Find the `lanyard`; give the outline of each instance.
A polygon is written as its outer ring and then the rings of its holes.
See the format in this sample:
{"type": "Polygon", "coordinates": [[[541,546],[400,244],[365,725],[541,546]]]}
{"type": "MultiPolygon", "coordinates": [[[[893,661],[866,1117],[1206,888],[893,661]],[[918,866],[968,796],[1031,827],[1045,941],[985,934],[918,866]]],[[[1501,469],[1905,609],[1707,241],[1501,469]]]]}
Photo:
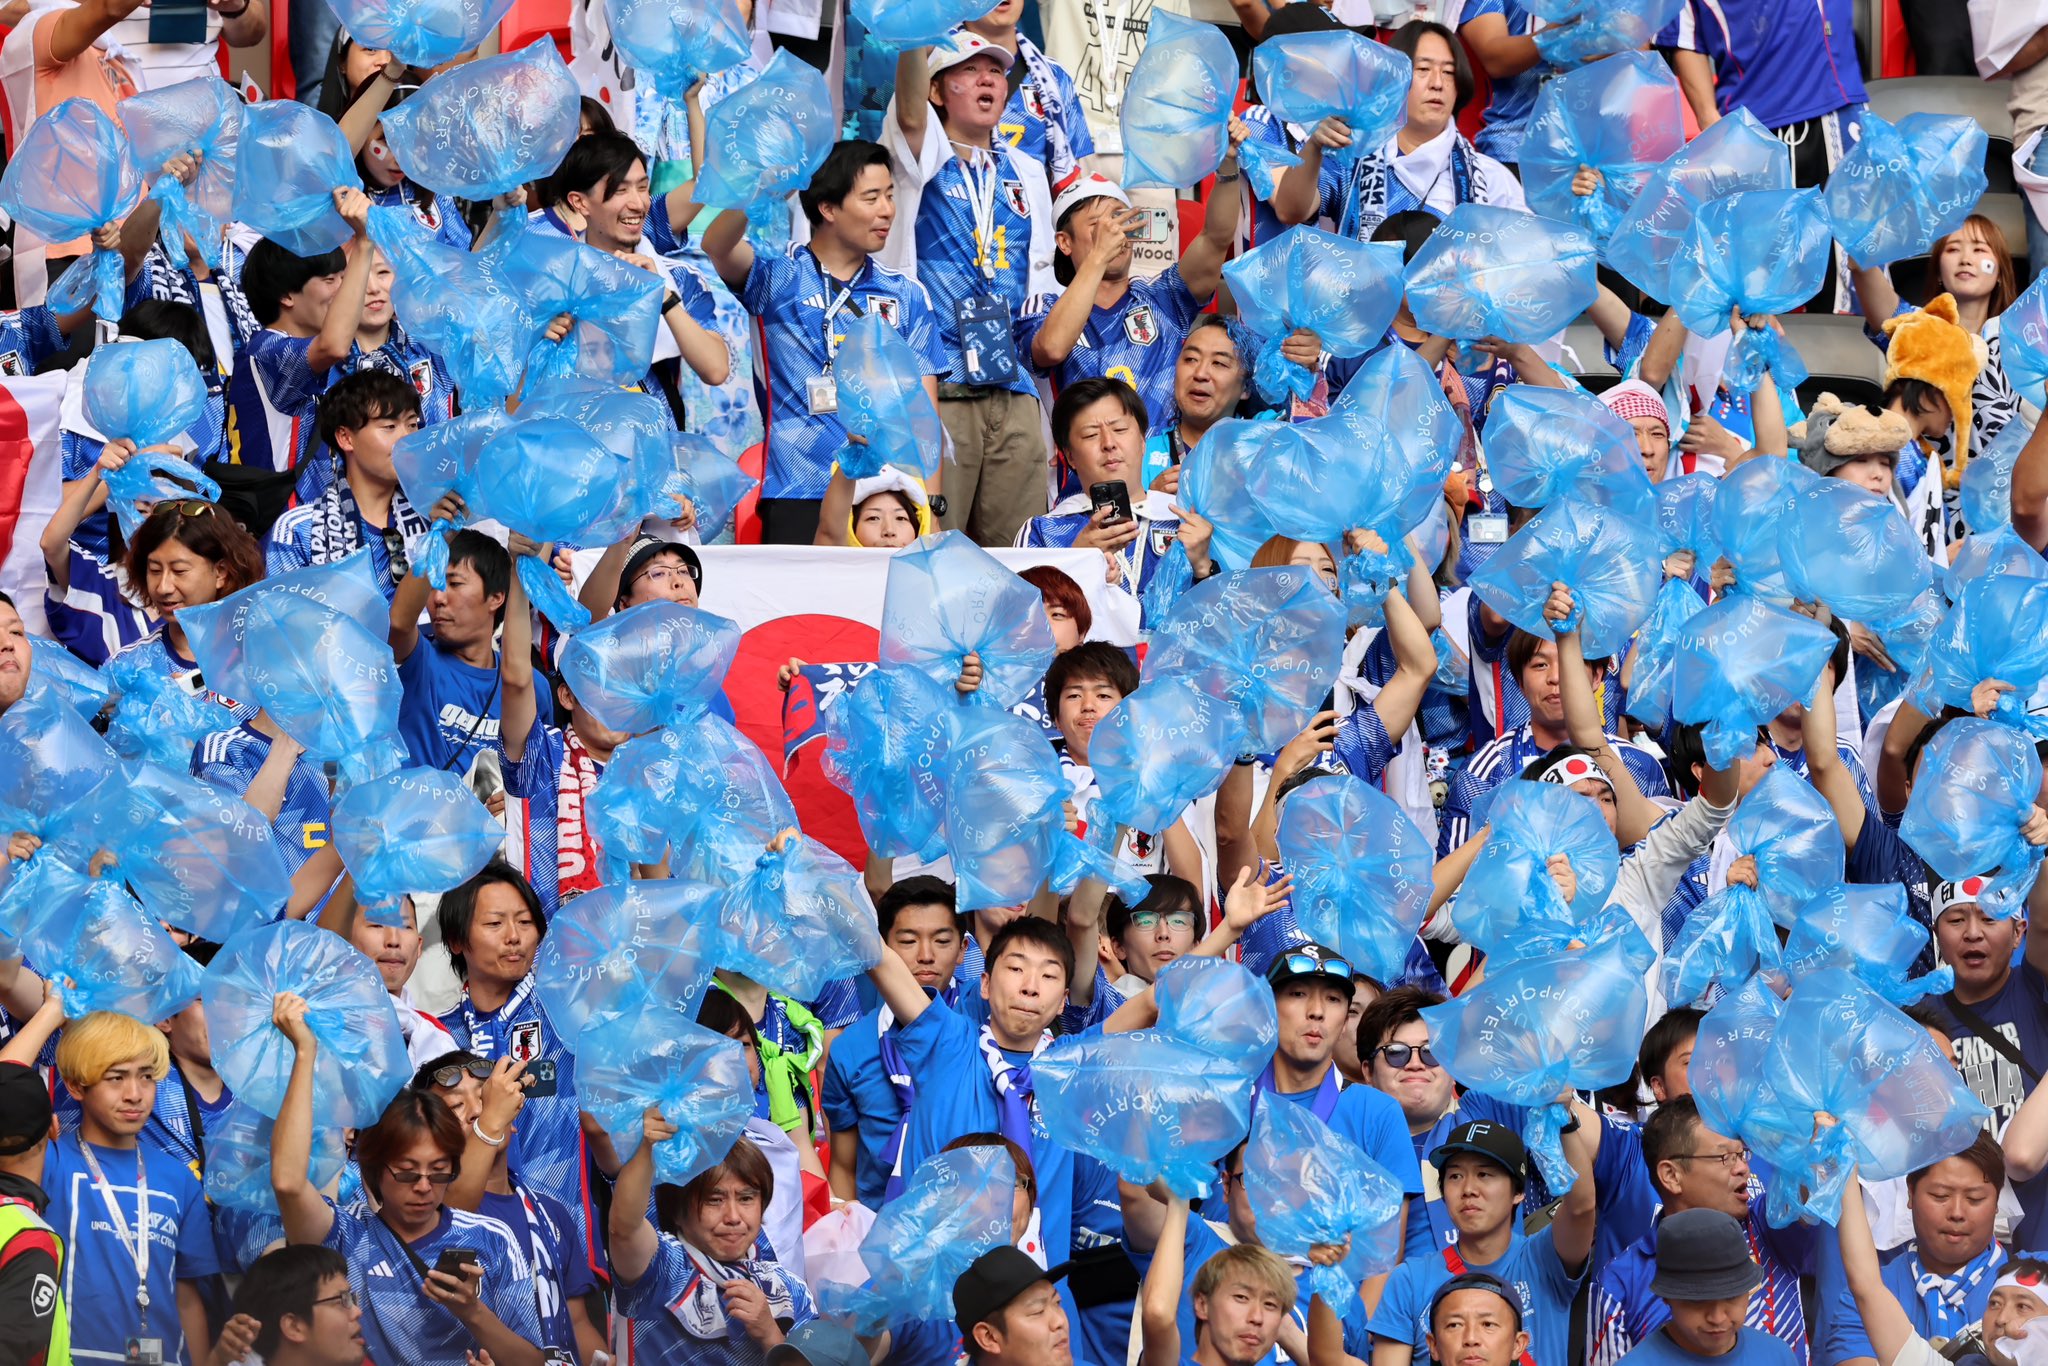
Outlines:
{"type": "Polygon", "coordinates": [[[1119,114],[1126,91],[1130,73],[1118,71],[1129,43],[1128,30],[1131,22],[1133,6],[1126,0],[1094,0],[1101,34],[1115,44],[1106,51],[1103,78],[1103,98],[1107,112],[1119,114]],[[1113,29],[1115,38],[1109,39],[1113,29]]]}
{"type": "MultiPolygon", "coordinates": [[[[841,286],[838,296],[824,306],[824,337],[828,368],[836,361],[837,342],[834,324],[837,313],[843,309],[852,298],[854,282],[850,281],[841,286]]],[[[811,253],[814,264],[818,270],[821,284],[820,297],[826,297],[837,282],[825,269],[815,253],[811,253]]]]}
{"type": "Polygon", "coordinates": [[[136,1186],[139,1214],[136,1232],[131,1234],[127,1220],[89,1142],[81,1138],[79,1147],[95,1184],[105,1204],[116,1235],[135,1265],[138,1278],[135,1300],[145,1322],[150,1302],[147,1285],[150,1255],[147,1208],[149,1196],[143,1157],[139,1143],[136,1150],[137,1175],[136,1186]]]}
{"type": "Polygon", "coordinates": [[[962,160],[962,174],[966,182],[973,212],[977,265],[985,279],[992,281],[996,278],[994,231],[995,206],[1001,174],[991,149],[986,167],[978,168],[976,161],[982,149],[970,149],[970,156],[962,160]]]}

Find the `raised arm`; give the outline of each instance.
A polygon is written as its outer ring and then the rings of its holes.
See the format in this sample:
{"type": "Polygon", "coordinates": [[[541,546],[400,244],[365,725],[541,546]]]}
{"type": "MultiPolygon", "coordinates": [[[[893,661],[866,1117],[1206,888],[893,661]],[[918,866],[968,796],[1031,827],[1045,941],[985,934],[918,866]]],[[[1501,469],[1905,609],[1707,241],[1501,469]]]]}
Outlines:
{"type": "Polygon", "coordinates": [[[1375,710],[1389,740],[1397,743],[1415,719],[1428,688],[1435,676],[1437,658],[1429,634],[1403,591],[1388,592],[1384,601],[1386,628],[1397,668],[1369,705],[1375,710]]]}
{"type": "MultiPolygon", "coordinates": [[[[1841,761],[1836,742],[1835,674],[1832,663],[1823,667],[1813,701],[1807,706],[1802,731],[1802,740],[1810,782],[1829,803],[1842,830],[1846,848],[1854,850],[1862,831],[1867,809],[1853,777],[1841,761]]],[[[1902,706],[1892,725],[1896,727],[1907,708],[1902,706]]]]}
{"type": "Polygon", "coordinates": [[[1250,130],[1234,115],[1230,121],[1230,150],[1216,176],[1205,210],[1203,230],[1183,253],[1179,264],[1183,282],[1195,299],[1210,300],[1222,284],[1222,267],[1232,248],[1239,220],[1242,195],[1238,192],[1241,179],[1235,151],[1250,130]]]}
{"type": "Polygon", "coordinates": [[[2017,457],[2011,476],[2011,502],[2014,531],[2038,550],[2048,545],[2048,422],[2036,426],[2017,457]]]}
{"type": "Polygon", "coordinates": [[[1178,1314],[1185,1273],[1185,1243],[1189,1214],[1188,1201],[1178,1196],[1167,1197],[1164,1218],[1154,1246],[1151,1264],[1143,1280],[1140,1298],[1142,1342],[1141,1366],[1181,1366],[1182,1359],[1178,1314]]]}
{"type": "Polygon", "coordinates": [[[1668,310],[1656,325],[1637,370],[1637,376],[1652,387],[1661,391],[1681,363],[1688,332],[1675,310],[1668,310]]]}
{"type": "MultiPolygon", "coordinates": [[[[501,697],[501,739],[505,760],[514,765],[522,760],[539,713],[532,657],[532,614],[517,574],[511,575],[504,610],[500,653],[501,697]]],[[[546,559],[543,548],[516,531],[508,539],[508,553],[533,555],[546,559]]]]}
{"type": "Polygon", "coordinates": [[[1852,1171],[1841,1206],[1837,1232],[1845,1276],[1857,1305],[1869,1343],[1880,1366],[1892,1366],[1915,1332],[1903,1307],[1882,1279],[1881,1268],[1857,1178],[1852,1171]]]}
{"type": "Polygon", "coordinates": [[[45,21],[51,25],[50,56],[55,63],[62,65],[75,61],[116,24],[127,17],[139,6],[140,0],[84,0],[79,5],[64,10],[45,21]]]}
{"type": "Polygon", "coordinates": [[[931,77],[924,48],[913,46],[900,53],[896,70],[894,116],[898,127],[913,154],[917,154],[922,147],[932,110],[930,99],[931,77]]]}
{"type": "Polygon", "coordinates": [[[616,1175],[608,1222],[611,1267],[623,1281],[637,1281],[649,1268],[659,1247],[659,1234],[646,1215],[653,1189],[653,1147],[680,1131],[663,1117],[657,1107],[649,1106],[643,1115],[642,1142],[616,1175]]]}
{"type": "Polygon", "coordinates": [[[1299,150],[1299,163],[1286,169],[1280,177],[1270,204],[1276,216],[1285,226],[1307,223],[1316,218],[1321,205],[1320,177],[1324,150],[1349,147],[1352,134],[1344,119],[1331,117],[1320,122],[1299,150]]]}
{"type": "Polygon", "coordinates": [[[1489,76],[1496,81],[1517,76],[1540,64],[1542,57],[1532,36],[1511,34],[1504,14],[1494,13],[1478,16],[1457,30],[1489,76]]]}
{"type": "Polygon", "coordinates": [[[728,209],[718,215],[706,229],[701,240],[701,247],[728,288],[737,293],[743,289],[754,264],[755,252],[746,240],[747,220],[743,210],[728,209]]]}
{"type": "MultiPolygon", "coordinates": [[[[1557,635],[1558,671],[1567,732],[1571,742],[1591,754],[1612,787],[1616,805],[1616,839],[1623,848],[1631,847],[1646,834],[1662,813],[1642,792],[1627,765],[1608,741],[1599,705],[1594,695],[1577,629],[1557,635]]],[[[1569,615],[1573,604],[1570,592],[1562,583],[1554,585],[1544,613],[1553,625],[1569,615]]]]}
{"type": "Polygon", "coordinates": [[[320,331],[307,348],[306,363],[316,376],[344,362],[353,347],[361,317],[370,265],[375,251],[367,233],[367,217],[371,202],[361,190],[341,186],[333,191],[336,211],[354,232],[347,249],[347,263],[340,284],[332,298],[320,331]]]}
{"type": "Polygon", "coordinates": [[[450,1207],[476,1212],[479,1208],[498,1153],[509,1140],[516,1119],[523,1106],[526,1062],[501,1056],[483,1085],[480,1113],[465,1132],[465,1148],[454,1180],[448,1185],[445,1200],[450,1207]]]}
{"type": "Polygon", "coordinates": [[[307,1002],[292,993],[281,993],[274,999],[273,1023],[292,1044],[295,1058],[271,1139],[271,1183],[289,1244],[322,1244],[333,1226],[335,1212],[308,1178],[312,1139],[314,1063],[319,1045],[306,1021],[307,1002]]]}
{"type": "Polygon", "coordinates": [[[26,1021],[0,1048],[0,1062],[11,1062],[34,1067],[46,1043],[61,1027],[65,1021],[61,994],[52,987],[26,1021]]]}
{"type": "Polygon", "coordinates": [[[1567,1272],[1575,1276],[1587,1265],[1593,1246],[1597,1214],[1592,1136],[1599,1133],[1601,1122],[1599,1115],[1574,1094],[1568,1100],[1576,1128],[1561,1135],[1561,1145],[1577,1179],[1562,1199],[1551,1225],[1555,1249],[1567,1272]]]}

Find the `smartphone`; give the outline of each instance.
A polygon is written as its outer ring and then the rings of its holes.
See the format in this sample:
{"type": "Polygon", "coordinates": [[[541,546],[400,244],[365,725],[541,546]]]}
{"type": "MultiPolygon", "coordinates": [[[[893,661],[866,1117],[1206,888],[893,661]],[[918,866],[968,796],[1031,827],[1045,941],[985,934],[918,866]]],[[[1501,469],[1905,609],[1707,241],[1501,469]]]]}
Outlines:
{"type": "Polygon", "coordinates": [[[196,44],[205,42],[208,24],[208,8],[203,0],[153,0],[148,9],[148,39],[149,43],[196,44]]]}
{"type": "Polygon", "coordinates": [[[1090,500],[1094,511],[1098,514],[1106,507],[1115,509],[1111,520],[1122,521],[1133,520],[1133,510],[1126,484],[1121,480],[1096,483],[1090,487],[1090,500]]]}
{"type": "Polygon", "coordinates": [[[541,1059],[529,1063],[524,1075],[533,1083],[525,1089],[528,1098],[558,1095],[557,1062],[551,1059],[541,1059]]]}
{"type": "Polygon", "coordinates": [[[481,1254],[477,1249],[466,1247],[449,1247],[443,1249],[432,1268],[436,1271],[461,1279],[463,1274],[462,1269],[465,1265],[481,1264],[481,1254]]]}

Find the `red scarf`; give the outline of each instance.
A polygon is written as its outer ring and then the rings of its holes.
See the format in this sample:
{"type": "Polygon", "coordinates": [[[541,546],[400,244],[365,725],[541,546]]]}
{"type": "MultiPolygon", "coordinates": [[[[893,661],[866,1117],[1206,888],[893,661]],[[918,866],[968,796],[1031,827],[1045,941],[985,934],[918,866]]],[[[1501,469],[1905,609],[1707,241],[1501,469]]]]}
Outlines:
{"type": "Polygon", "coordinates": [[[572,727],[563,730],[564,755],[558,768],[556,830],[558,865],[558,896],[564,900],[575,894],[594,890],[601,885],[599,850],[585,818],[586,800],[598,782],[598,767],[572,727]]]}

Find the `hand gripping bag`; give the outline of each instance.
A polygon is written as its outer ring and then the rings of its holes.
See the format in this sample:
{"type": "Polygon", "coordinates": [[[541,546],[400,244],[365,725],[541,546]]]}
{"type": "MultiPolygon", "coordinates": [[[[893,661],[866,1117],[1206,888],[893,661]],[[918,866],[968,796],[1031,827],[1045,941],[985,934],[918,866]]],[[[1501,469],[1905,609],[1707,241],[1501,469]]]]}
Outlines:
{"type": "Polygon", "coordinates": [[[1054,654],[1051,630],[1039,592],[957,530],[924,537],[892,555],[888,569],[878,659],[885,666],[910,665],[943,686],[951,686],[970,652],[980,657],[984,681],[970,699],[979,704],[1000,707],[1016,705],[1042,677],[1054,654]]]}
{"type": "Polygon", "coordinates": [[[1750,596],[1727,596],[1692,617],[1680,632],[1673,665],[1672,716],[1682,724],[1703,723],[1706,758],[1710,766],[1723,769],[1754,750],[1756,728],[1792,704],[1809,700],[1817,678],[1834,650],[1834,634],[1810,619],[1750,596]]]}
{"type": "Polygon", "coordinates": [[[186,241],[188,234],[208,266],[219,268],[225,228],[234,213],[234,179],[243,108],[238,94],[216,75],[206,75],[130,96],[119,104],[118,113],[143,176],[151,181],[150,196],[161,202],[160,242],[172,266],[182,269],[189,263],[186,241]],[[200,164],[189,186],[162,171],[170,160],[186,154],[196,155],[200,164]]]}
{"type": "MultiPolygon", "coordinates": [[[[0,209],[38,236],[55,245],[85,236],[125,217],[140,201],[144,181],[128,138],[117,121],[88,98],[67,99],[35,120],[19,137],[0,179],[0,209]]],[[[103,320],[118,321],[125,300],[125,273],[119,251],[95,248],[75,261],[49,292],[51,311],[65,313],[90,306],[103,320]]]]}
{"type": "Polygon", "coordinates": [[[2043,858],[2043,847],[2026,842],[2019,830],[2034,811],[2043,769],[2031,735],[1994,721],[1966,717],[1950,722],[1924,748],[1899,834],[1941,879],[1956,881],[1982,875],[1989,879],[1976,900],[1987,915],[2003,918],[2022,912],[2043,858]]]}

